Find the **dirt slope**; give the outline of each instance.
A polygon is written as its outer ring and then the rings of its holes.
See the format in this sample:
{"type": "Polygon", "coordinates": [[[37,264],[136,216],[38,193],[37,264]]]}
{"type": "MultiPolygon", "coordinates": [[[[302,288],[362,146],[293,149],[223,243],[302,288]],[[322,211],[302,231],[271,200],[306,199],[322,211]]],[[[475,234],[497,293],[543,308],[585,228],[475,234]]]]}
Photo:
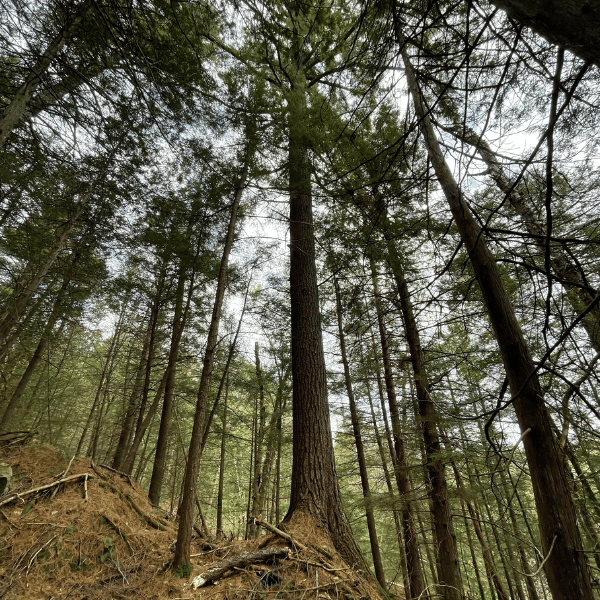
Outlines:
{"type": "Polygon", "coordinates": [[[7,600],[99,600],[141,598],[145,600],[184,599],[283,598],[287,600],[316,598],[352,600],[380,598],[375,588],[350,569],[333,550],[330,542],[310,521],[292,522],[288,530],[301,545],[303,550],[276,535],[264,536],[251,541],[198,539],[192,543],[193,569],[190,579],[179,579],[169,570],[177,528],[151,505],[144,490],[129,478],[82,458],[64,462],[53,448],[37,445],[0,447],[0,461],[12,465],[14,489],[0,498],[0,599],[7,600]],[[195,589],[193,580],[209,579],[219,566],[222,572],[215,580],[195,589]],[[265,562],[265,552],[280,555],[265,562]]]}

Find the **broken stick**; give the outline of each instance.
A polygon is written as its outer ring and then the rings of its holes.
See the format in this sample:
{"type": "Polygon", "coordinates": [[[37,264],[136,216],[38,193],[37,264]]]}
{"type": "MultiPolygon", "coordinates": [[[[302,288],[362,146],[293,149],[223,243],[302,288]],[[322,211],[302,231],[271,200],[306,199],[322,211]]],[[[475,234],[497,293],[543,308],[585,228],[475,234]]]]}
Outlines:
{"type": "Polygon", "coordinates": [[[67,477],[65,477],[55,482],[34,488],[14,495],[0,502],[0,506],[11,502],[15,500],[34,493],[55,487],[67,482],[82,478],[90,478],[94,476],[86,472],[81,474],[74,475],[67,477]]]}
{"type": "Polygon", "coordinates": [[[281,537],[295,546],[302,550],[306,550],[308,548],[298,541],[292,538],[292,536],[285,532],[267,523],[256,518],[252,518],[251,522],[266,529],[271,532],[281,537]]]}
{"type": "Polygon", "coordinates": [[[280,558],[287,558],[290,549],[286,547],[282,548],[269,548],[250,553],[246,552],[240,554],[219,562],[211,568],[205,573],[194,578],[193,583],[193,588],[198,588],[218,579],[227,572],[235,568],[243,568],[251,564],[261,563],[280,558]]]}

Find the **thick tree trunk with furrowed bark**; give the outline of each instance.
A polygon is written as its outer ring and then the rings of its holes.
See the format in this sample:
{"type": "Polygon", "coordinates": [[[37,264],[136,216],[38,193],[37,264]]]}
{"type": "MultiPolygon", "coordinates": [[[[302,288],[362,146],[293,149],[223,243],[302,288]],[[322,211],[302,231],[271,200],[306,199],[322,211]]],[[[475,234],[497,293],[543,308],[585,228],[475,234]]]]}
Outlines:
{"type": "Polygon", "coordinates": [[[315,247],[310,176],[311,172],[306,127],[307,118],[306,79],[304,72],[301,37],[295,33],[296,70],[292,88],[288,92],[290,217],[290,276],[293,398],[293,456],[290,507],[284,522],[291,520],[295,512],[304,512],[311,516],[330,536],[335,547],[351,566],[364,566],[364,560],[352,536],[342,505],[335,465],[327,395],[327,382],[322,337],[315,258],[315,247]]]}

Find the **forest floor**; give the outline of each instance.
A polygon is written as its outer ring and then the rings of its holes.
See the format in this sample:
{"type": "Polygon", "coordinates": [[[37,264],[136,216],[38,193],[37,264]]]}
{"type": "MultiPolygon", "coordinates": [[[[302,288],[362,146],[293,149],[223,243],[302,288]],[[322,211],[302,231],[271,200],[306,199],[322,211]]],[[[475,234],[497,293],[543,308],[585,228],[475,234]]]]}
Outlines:
{"type": "Polygon", "coordinates": [[[7,600],[102,600],[141,598],[145,600],[191,599],[221,600],[239,598],[302,600],[317,598],[324,600],[381,600],[376,588],[347,566],[333,549],[331,541],[309,522],[292,522],[286,531],[293,535],[294,544],[273,533],[248,541],[227,539],[219,541],[206,537],[192,541],[192,573],[188,579],[176,578],[170,569],[177,532],[175,523],[167,521],[165,512],[152,507],[144,490],[131,479],[104,466],[94,465],[87,459],[61,460],[57,451],[47,446],[14,444],[0,448],[0,463],[11,464],[13,475],[12,489],[0,497],[0,599],[7,600]]]}

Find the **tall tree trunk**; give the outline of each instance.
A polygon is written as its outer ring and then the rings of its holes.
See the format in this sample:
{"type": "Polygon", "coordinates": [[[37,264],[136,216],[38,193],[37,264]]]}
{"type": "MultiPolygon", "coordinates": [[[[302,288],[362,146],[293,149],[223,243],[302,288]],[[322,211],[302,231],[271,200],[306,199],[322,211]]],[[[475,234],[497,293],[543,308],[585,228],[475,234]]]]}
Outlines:
{"type": "Polygon", "coordinates": [[[190,549],[197,482],[200,467],[201,447],[209,391],[218,339],[218,334],[222,308],[226,285],[229,255],[233,244],[238,210],[254,154],[255,142],[253,135],[248,140],[241,177],[236,187],[219,272],[212,315],[208,333],[198,394],[184,482],[183,496],[180,504],[178,533],[173,564],[174,569],[180,567],[187,568],[190,563],[190,549]]]}
{"type": "Polygon", "coordinates": [[[533,206],[520,187],[515,187],[505,172],[495,153],[484,138],[476,134],[473,129],[460,123],[458,115],[452,108],[453,127],[442,127],[462,141],[476,148],[498,188],[505,193],[511,206],[519,216],[524,227],[540,250],[545,254],[547,242],[551,265],[561,284],[567,291],[566,297],[577,315],[582,317],[581,323],[586,331],[595,350],[600,352],[600,306],[592,304],[598,290],[591,289],[579,266],[575,264],[561,244],[547,239],[547,229],[537,217],[533,206]]]}
{"type": "Polygon", "coordinates": [[[461,578],[456,541],[452,522],[444,464],[440,457],[441,444],[437,426],[439,416],[431,397],[428,376],[413,308],[408,287],[404,278],[404,270],[394,242],[390,235],[389,224],[385,211],[378,201],[378,213],[382,224],[381,229],[387,241],[388,259],[397,284],[398,294],[413,371],[420,425],[423,436],[426,461],[426,470],[431,492],[431,504],[437,554],[438,574],[438,585],[442,586],[439,592],[448,600],[460,600],[464,595],[461,578]]]}
{"type": "Polygon", "coordinates": [[[279,442],[280,444],[281,427],[280,425],[282,416],[286,403],[284,397],[284,389],[291,373],[291,364],[289,364],[282,378],[280,379],[276,393],[275,404],[269,422],[267,430],[268,431],[265,448],[265,457],[260,466],[259,477],[259,484],[255,492],[251,514],[256,517],[260,515],[264,508],[270,481],[272,465],[279,442]]]}
{"type": "Polygon", "coordinates": [[[335,465],[327,393],[327,384],[319,306],[314,229],[312,209],[311,168],[306,127],[307,115],[307,87],[304,62],[303,38],[298,31],[294,31],[292,41],[294,69],[287,97],[290,207],[290,278],[293,402],[293,454],[290,505],[284,523],[292,521],[295,513],[308,514],[329,534],[335,547],[351,566],[365,565],[364,560],[353,537],[343,509],[335,465]]]}
{"type": "Polygon", "coordinates": [[[252,277],[250,277],[247,285],[241,312],[239,317],[236,331],[232,342],[231,342],[229,351],[220,381],[214,403],[204,425],[204,430],[201,444],[200,455],[201,457],[209,435],[213,418],[220,401],[224,386],[227,380],[228,375],[231,362],[234,356],[246,309],[248,297],[252,280],[252,277]]]}
{"type": "Polygon", "coordinates": [[[0,345],[4,346],[8,337],[9,332],[13,326],[20,318],[27,307],[31,298],[55,261],[58,256],[65,246],[71,232],[77,223],[84,207],[80,205],[76,212],[66,223],[61,233],[42,264],[38,267],[36,271],[29,281],[23,284],[21,289],[16,289],[14,297],[10,297],[5,308],[0,318],[0,345]]]}
{"type": "MultiPolygon", "coordinates": [[[[387,333],[385,327],[374,259],[370,258],[372,281],[381,345],[385,386],[389,407],[394,445],[394,471],[398,489],[402,503],[402,513],[403,535],[409,581],[409,588],[410,598],[416,599],[425,596],[425,584],[419,557],[418,541],[414,519],[412,504],[410,497],[412,491],[408,477],[408,468],[397,401],[387,333]]],[[[437,545],[442,549],[442,540],[437,539],[437,545]]]]}
{"type": "Polygon", "coordinates": [[[166,261],[163,261],[158,278],[155,296],[152,303],[150,318],[150,334],[143,387],[133,439],[121,462],[119,470],[128,474],[132,473],[137,452],[145,433],[153,418],[166,384],[166,372],[164,373],[152,404],[146,415],[146,407],[150,390],[151,375],[156,347],[156,333],[166,275],[166,261]]]}
{"type": "Polygon", "coordinates": [[[223,412],[221,438],[220,455],[219,472],[216,519],[216,535],[218,539],[224,538],[224,534],[222,522],[223,504],[224,471],[225,467],[225,458],[227,427],[227,409],[229,386],[229,378],[227,377],[225,385],[225,391],[223,405],[223,412]]]}
{"type": "Polygon", "coordinates": [[[339,339],[341,355],[344,371],[344,377],[349,403],[353,433],[357,454],[363,496],[365,504],[365,511],[374,568],[376,577],[381,586],[385,588],[387,584],[384,571],[376,528],[366,462],[360,427],[359,418],[354,396],[346,350],[344,333],[342,321],[342,305],[338,280],[334,279],[336,299],[339,339]]]}
{"type": "MultiPolygon", "coordinates": [[[[488,578],[492,581],[496,590],[499,600],[507,600],[509,599],[499,575],[490,549],[484,537],[481,525],[481,518],[477,509],[464,493],[464,500],[471,519],[471,525],[474,530],[480,545],[488,578]]],[[[451,461],[451,465],[458,489],[464,491],[465,489],[462,477],[456,465],[455,461],[451,461]]],[[[449,440],[446,439],[446,444],[449,445],[449,440]]]]}
{"type": "Polygon", "coordinates": [[[149,498],[152,504],[159,507],[164,476],[165,472],[171,414],[173,410],[175,378],[176,368],[181,338],[185,327],[187,305],[184,311],[184,296],[186,279],[186,266],[182,257],[178,271],[178,277],[170,347],[166,369],[166,375],[162,413],[157,440],[155,456],[149,492],[149,498]]]}
{"type": "Polygon", "coordinates": [[[496,266],[495,259],[485,243],[483,233],[473,216],[443,156],[425,107],[406,48],[406,41],[400,28],[395,0],[393,12],[397,41],[401,48],[408,84],[430,159],[447,200],[458,229],[469,255],[497,339],[512,393],[512,401],[522,433],[538,513],[541,542],[546,561],[544,567],[554,600],[569,600],[575,598],[593,600],[589,571],[577,525],[575,509],[561,458],[552,431],[537,374],[533,361],[496,266]]]}
{"type": "Polygon", "coordinates": [[[106,353],[104,363],[100,377],[95,397],[79,441],[75,454],[77,456],[81,454],[89,428],[93,421],[96,410],[102,396],[105,387],[105,383],[113,360],[114,355],[122,333],[122,326],[128,301],[128,297],[123,303],[120,315],[107,352],[106,353]]]}
{"type": "Polygon", "coordinates": [[[136,370],[135,378],[125,413],[122,419],[120,435],[115,450],[112,462],[112,468],[116,470],[121,471],[126,452],[132,440],[134,432],[135,417],[140,409],[140,403],[151,340],[152,328],[152,319],[148,314],[146,331],[141,352],[138,366],[136,370]]]}
{"type": "Polygon", "coordinates": [[[8,403],[0,420],[0,432],[5,431],[24,393],[26,388],[40,361],[49,338],[55,325],[63,312],[63,301],[70,283],[73,272],[73,265],[70,274],[65,277],[55,300],[54,305],[37,346],[29,362],[27,367],[15,389],[8,403]]]}
{"type": "Polygon", "coordinates": [[[471,533],[472,526],[466,514],[464,499],[461,499],[462,514],[467,538],[467,542],[471,556],[473,569],[475,573],[481,600],[486,600],[476,555],[474,550],[475,546],[472,540],[471,533]]]}
{"type": "MultiPolygon", "coordinates": [[[[399,511],[395,508],[396,498],[394,494],[393,488],[380,431],[378,426],[369,384],[367,382],[366,391],[369,404],[372,424],[377,445],[384,477],[388,491],[389,500],[393,507],[392,513],[394,521],[396,536],[396,540],[398,544],[398,549],[400,554],[403,579],[403,583],[406,590],[410,590],[410,581],[408,571],[405,547],[404,548],[403,541],[402,530],[399,515],[399,511]]],[[[365,361],[361,355],[361,362],[365,361]]]]}
{"type": "MultiPolygon", "coordinates": [[[[266,410],[264,398],[264,385],[259,353],[259,344],[255,341],[255,364],[256,376],[258,387],[258,408],[256,416],[254,462],[253,476],[252,480],[250,517],[258,517],[262,511],[262,501],[259,507],[259,497],[261,486],[264,488],[267,483],[262,481],[263,474],[262,470],[264,435],[266,416],[266,410]]],[[[249,533],[251,537],[256,537],[258,530],[257,526],[251,522],[249,533]]]]}

